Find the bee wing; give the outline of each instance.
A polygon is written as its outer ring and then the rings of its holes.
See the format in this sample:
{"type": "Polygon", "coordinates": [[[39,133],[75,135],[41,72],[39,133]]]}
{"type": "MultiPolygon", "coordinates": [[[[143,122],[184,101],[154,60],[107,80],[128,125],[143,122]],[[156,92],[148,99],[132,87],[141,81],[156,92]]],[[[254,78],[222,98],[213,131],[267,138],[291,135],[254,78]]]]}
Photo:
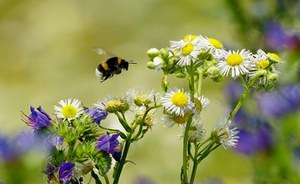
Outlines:
{"type": "Polygon", "coordinates": [[[93,49],[98,55],[102,56],[103,55],[107,55],[107,53],[104,49],[95,47],[93,49]]]}
{"type": "Polygon", "coordinates": [[[111,53],[101,48],[95,47],[92,49],[100,56],[100,60],[103,61],[104,61],[110,58],[116,56],[111,53]]]}

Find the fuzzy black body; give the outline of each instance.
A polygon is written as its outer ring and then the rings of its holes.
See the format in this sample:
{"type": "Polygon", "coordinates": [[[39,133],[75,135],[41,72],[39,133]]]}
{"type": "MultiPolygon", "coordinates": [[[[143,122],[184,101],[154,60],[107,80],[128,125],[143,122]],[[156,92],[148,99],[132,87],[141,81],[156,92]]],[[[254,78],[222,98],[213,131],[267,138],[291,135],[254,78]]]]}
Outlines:
{"type": "Polygon", "coordinates": [[[119,57],[112,57],[106,60],[101,63],[100,63],[96,69],[96,75],[100,77],[101,81],[102,82],[103,82],[109,78],[116,74],[120,74],[121,73],[123,69],[128,70],[128,67],[130,63],[119,57]]]}

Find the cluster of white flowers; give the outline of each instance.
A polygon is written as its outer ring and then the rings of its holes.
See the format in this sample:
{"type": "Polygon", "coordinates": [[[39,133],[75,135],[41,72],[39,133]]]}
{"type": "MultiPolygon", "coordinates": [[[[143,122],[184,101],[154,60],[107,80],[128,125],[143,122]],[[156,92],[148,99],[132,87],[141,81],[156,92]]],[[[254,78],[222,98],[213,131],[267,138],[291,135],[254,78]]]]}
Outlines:
{"type": "Polygon", "coordinates": [[[230,76],[235,79],[241,75],[250,75],[250,77],[256,76],[257,71],[262,74],[261,70],[266,70],[276,74],[276,72],[272,64],[281,62],[281,58],[277,54],[273,53],[266,53],[260,49],[256,54],[252,53],[248,50],[244,49],[235,51],[236,50],[226,50],[223,45],[220,41],[214,38],[209,38],[201,36],[187,35],[186,37],[178,41],[170,41],[170,50],[174,52],[179,59],[177,63],[180,66],[186,66],[191,65],[192,62],[199,62],[199,54],[203,53],[208,52],[212,54],[213,58],[217,60],[217,66],[223,76],[230,76]]]}
{"type": "MultiPolygon", "coordinates": [[[[151,58],[147,64],[148,68],[152,69],[156,72],[162,70],[165,76],[172,74],[179,78],[183,78],[188,75],[190,84],[208,77],[217,83],[226,77],[230,77],[234,79],[241,78],[242,82],[258,88],[271,88],[278,79],[278,73],[275,68],[276,64],[282,62],[280,57],[274,53],[267,53],[260,48],[255,54],[246,49],[236,50],[227,50],[220,41],[214,38],[195,35],[186,35],[184,38],[177,41],[171,41],[168,48],[159,49],[153,48],[148,50],[147,55],[151,58]],[[193,81],[190,80],[193,77],[193,81]]],[[[161,98],[161,103],[164,108],[164,115],[162,119],[165,123],[165,127],[171,127],[175,124],[183,126],[189,121],[195,126],[188,127],[193,141],[194,140],[200,141],[203,137],[204,130],[200,122],[200,113],[209,105],[209,100],[196,90],[192,91],[184,91],[183,89],[173,88],[169,89],[167,81],[162,81],[162,86],[164,92],[161,98]]],[[[229,128],[229,123],[225,123],[227,127],[225,126],[217,128],[217,134],[221,140],[219,141],[225,148],[235,146],[238,138],[237,135],[238,131],[234,128],[229,128]]],[[[196,88],[199,84],[192,84],[196,88]]]]}

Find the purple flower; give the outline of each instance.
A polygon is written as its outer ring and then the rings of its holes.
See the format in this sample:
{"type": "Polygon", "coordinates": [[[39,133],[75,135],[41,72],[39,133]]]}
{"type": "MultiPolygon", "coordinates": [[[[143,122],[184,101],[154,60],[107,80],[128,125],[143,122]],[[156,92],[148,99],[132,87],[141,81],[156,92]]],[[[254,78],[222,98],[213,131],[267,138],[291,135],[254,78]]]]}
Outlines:
{"type": "Polygon", "coordinates": [[[63,143],[63,138],[56,135],[57,136],[53,136],[49,139],[49,143],[56,147],[62,145],[63,143]]]}
{"type": "Polygon", "coordinates": [[[10,142],[7,137],[1,136],[0,137],[0,162],[8,161],[13,160],[17,157],[18,153],[16,149],[14,149],[14,147],[10,142]]]}
{"type": "Polygon", "coordinates": [[[264,93],[258,96],[257,95],[258,103],[258,104],[260,111],[267,115],[276,118],[284,117],[283,116],[296,111],[300,109],[300,90],[299,86],[295,85],[287,85],[277,91],[275,91],[272,93],[264,93]]]}
{"type": "Polygon", "coordinates": [[[230,102],[237,102],[241,96],[243,92],[243,86],[239,83],[235,81],[232,82],[228,84],[230,85],[228,85],[226,90],[227,94],[227,97],[230,102]]]}
{"type": "Polygon", "coordinates": [[[289,39],[289,38],[284,29],[280,24],[274,21],[271,21],[266,24],[265,33],[265,39],[266,45],[269,49],[274,50],[282,49],[283,46],[287,46],[289,39]]]}
{"type": "Polygon", "coordinates": [[[237,142],[236,151],[238,152],[247,155],[254,155],[254,154],[267,152],[269,150],[273,147],[273,142],[272,133],[269,128],[263,127],[258,127],[260,128],[253,131],[245,130],[246,129],[240,130],[239,128],[240,131],[238,135],[240,138],[238,144],[237,142]]]}
{"type": "Polygon", "coordinates": [[[31,152],[32,150],[37,151],[43,151],[43,149],[42,142],[35,137],[34,135],[27,133],[22,133],[18,135],[12,138],[11,138],[4,136],[0,136],[0,161],[5,162],[11,162],[20,159],[27,153],[31,152]]]}
{"type": "Polygon", "coordinates": [[[96,148],[99,150],[107,152],[112,154],[117,151],[116,150],[119,144],[119,141],[117,139],[119,135],[120,134],[116,134],[110,135],[108,133],[98,138],[96,148]]]}
{"type": "Polygon", "coordinates": [[[54,177],[54,174],[56,170],[56,168],[52,163],[48,162],[47,161],[47,165],[44,171],[44,172],[48,177],[50,180],[54,177]]]}
{"type": "Polygon", "coordinates": [[[92,109],[84,108],[86,109],[84,109],[87,114],[92,117],[93,121],[97,124],[100,124],[100,121],[104,119],[106,119],[106,118],[108,114],[108,112],[104,110],[99,109],[95,107],[92,109]]]}
{"type": "Polygon", "coordinates": [[[36,111],[34,107],[30,106],[31,114],[28,116],[23,113],[23,114],[27,119],[28,120],[23,120],[27,125],[32,127],[35,130],[40,130],[38,129],[49,127],[51,124],[50,120],[52,119],[50,117],[40,106],[36,109],[39,111],[36,111]]]}
{"type": "Polygon", "coordinates": [[[263,120],[257,117],[256,117],[248,112],[246,113],[242,110],[240,110],[236,115],[233,120],[235,126],[237,126],[239,130],[238,137],[239,135],[239,140],[236,147],[236,151],[243,154],[248,155],[254,155],[254,154],[266,152],[272,149],[274,145],[273,136],[273,132],[270,126],[263,120]]]}
{"type": "Polygon", "coordinates": [[[72,178],[74,174],[73,169],[75,166],[75,164],[71,162],[64,162],[60,164],[60,166],[58,176],[60,181],[65,182],[69,182],[72,178]]]}

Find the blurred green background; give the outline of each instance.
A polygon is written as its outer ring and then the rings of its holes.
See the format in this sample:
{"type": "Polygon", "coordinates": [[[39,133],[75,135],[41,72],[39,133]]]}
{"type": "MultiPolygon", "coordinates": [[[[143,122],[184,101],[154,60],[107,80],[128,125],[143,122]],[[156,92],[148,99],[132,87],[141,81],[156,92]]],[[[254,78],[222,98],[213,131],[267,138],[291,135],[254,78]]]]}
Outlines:
{"type": "MultiPolygon", "coordinates": [[[[133,0],[129,1],[121,0],[47,0],[42,1],[36,0],[0,0],[0,51],[1,55],[0,70],[0,117],[1,133],[11,134],[29,129],[21,120],[21,111],[28,113],[30,104],[36,107],[40,105],[49,113],[53,111],[53,107],[59,100],[69,98],[77,98],[82,101],[84,105],[90,107],[96,102],[110,95],[121,95],[130,88],[146,91],[151,89],[160,90],[161,73],[156,73],[146,68],[147,57],[145,52],[152,47],[160,48],[168,46],[170,40],[178,40],[187,34],[199,34],[219,39],[230,48],[241,48],[242,44],[236,35],[235,25],[230,20],[230,13],[224,0],[209,1],[203,0],[187,0],[183,1],[163,0],[133,0]],[[95,67],[100,63],[99,56],[93,51],[93,47],[100,47],[128,60],[133,60],[139,64],[130,66],[129,70],[102,83],[94,74],[95,67]]],[[[179,183],[179,177],[181,162],[181,143],[177,135],[181,133],[180,126],[165,130],[162,123],[158,123],[148,135],[141,141],[133,146],[128,158],[136,164],[127,164],[121,179],[121,183],[134,183],[139,177],[146,177],[155,183],[162,184],[179,183]]],[[[251,183],[249,164],[248,160],[227,150],[219,149],[201,164],[198,170],[198,179],[199,183],[211,178],[224,178],[225,183],[251,183]]],[[[227,112],[223,91],[221,90],[224,84],[217,84],[207,81],[204,85],[204,94],[210,99],[211,103],[204,115],[204,120],[208,129],[214,127],[216,122],[227,112]]],[[[43,177],[38,171],[27,178],[35,178],[30,183],[42,183],[43,177]]],[[[184,87],[181,83],[173,80],[170,85],[184,87]]],[[[112,122],[113,118],[104,121],[107,125],[112,122]]]]}

